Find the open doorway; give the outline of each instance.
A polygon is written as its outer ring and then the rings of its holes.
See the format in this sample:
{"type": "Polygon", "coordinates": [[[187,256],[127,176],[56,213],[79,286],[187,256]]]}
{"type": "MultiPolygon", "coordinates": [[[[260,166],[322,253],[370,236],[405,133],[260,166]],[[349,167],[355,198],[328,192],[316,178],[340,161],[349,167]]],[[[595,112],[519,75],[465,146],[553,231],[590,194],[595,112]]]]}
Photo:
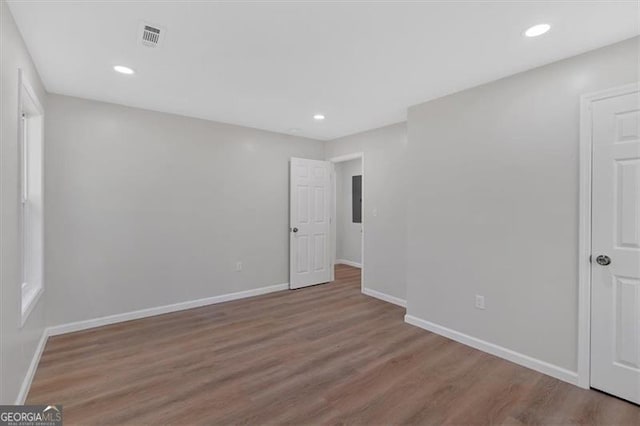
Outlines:
{"type": "Polygon", "coordinates": [[[364,192],[363,153],[356,153],[330,159],[334,166],[334,185],[332,233],[332,257],[334,261],[334,275],[336,268],[346,268],[342,265],[360,269],[361,285],[363,281],[364,249],[364,192]]]}
{"type": "Polygon", "coordinates": [[[342,268],[342,280],[360,284],[361,292],[364,284],[364,202],[364,157],[362,153],[356,153],[324,161],[291,157],[290,166],[289,198],[290,206],[290,277],[289,288],[296,289],[336,281],[336,268],[342,268]]]}

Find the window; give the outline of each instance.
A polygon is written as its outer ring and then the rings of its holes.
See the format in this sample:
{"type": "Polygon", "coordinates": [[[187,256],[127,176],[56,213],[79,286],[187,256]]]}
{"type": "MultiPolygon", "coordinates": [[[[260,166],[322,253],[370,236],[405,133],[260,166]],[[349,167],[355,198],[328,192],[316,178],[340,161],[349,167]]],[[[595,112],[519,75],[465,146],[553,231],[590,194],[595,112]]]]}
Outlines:
{"type": "Polygon", "coordinates": [[[43,291],[43,169],[42,164],[43,142],[43,110],[39,101],[21,71],[19,77],[19,107],[20,125],[18,134],[19,140],[19,170],[20,192],[19,208],[20,226],[20,248],[22,304],[22,324],[24,324],[29,314],[37,303],[43,291]]]}
{"type": "Polygon", "coordinates": [[[362,178],[361,174],[356,176],[352,176],[352,223],[362,223],[362,178]]]}

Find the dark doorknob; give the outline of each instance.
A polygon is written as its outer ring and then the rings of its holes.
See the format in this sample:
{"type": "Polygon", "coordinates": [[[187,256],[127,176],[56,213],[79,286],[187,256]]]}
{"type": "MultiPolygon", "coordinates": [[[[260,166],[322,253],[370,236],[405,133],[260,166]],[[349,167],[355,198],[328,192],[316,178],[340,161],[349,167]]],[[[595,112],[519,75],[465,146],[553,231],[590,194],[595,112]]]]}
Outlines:
{"type": "Polygon", "coordinates": [[[610,264],[611,263],[611,259],[609,256],[605,255],[600,255],[596,257],[596,262],[600,265],[605,266],[610,264]]]}
{"type": "Polygon", "coordinates": [[[292,230],[292,232],[297,233],[298,232],[298,228],[296,227],[295,226],[292,230]]]}

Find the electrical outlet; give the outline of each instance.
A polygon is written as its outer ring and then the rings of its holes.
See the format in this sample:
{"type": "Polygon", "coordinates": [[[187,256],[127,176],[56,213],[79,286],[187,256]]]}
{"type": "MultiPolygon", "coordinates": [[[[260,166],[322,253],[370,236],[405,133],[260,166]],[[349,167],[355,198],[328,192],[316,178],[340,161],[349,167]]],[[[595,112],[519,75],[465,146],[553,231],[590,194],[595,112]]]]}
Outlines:
{"type": "Polygon", "coordinates": [[[477,309],[481,309],[484,310],[485,308],[485,300],[484,296],[480,295],[476,295],[475,298],[475,306],[477,309]]]}
{"type": "Polygon", "coordinates": [[[239,261],[237,262],[236,263],[236,271],[238,272],[242,270],[242,263],[243,262],[239,261]]]}

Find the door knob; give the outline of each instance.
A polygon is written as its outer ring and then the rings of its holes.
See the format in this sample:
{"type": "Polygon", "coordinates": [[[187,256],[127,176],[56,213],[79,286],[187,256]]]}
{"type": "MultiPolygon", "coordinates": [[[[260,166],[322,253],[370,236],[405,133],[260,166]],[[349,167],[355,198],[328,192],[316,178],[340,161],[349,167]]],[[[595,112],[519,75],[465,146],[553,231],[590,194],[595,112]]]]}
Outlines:
{"type": "Polygon", "coordinates": [[[596,257],[596,262],[600,265],[605,266],[610,264],[611,263],[611,259],[609,256],[605,255],[600,255],[596,257]]]}
{"type": "Polygon", "coordinates": [[[296,227],[295,226],[292,230],[293,233],[297,233],[298,232],[298,228],[296,227]]]}

